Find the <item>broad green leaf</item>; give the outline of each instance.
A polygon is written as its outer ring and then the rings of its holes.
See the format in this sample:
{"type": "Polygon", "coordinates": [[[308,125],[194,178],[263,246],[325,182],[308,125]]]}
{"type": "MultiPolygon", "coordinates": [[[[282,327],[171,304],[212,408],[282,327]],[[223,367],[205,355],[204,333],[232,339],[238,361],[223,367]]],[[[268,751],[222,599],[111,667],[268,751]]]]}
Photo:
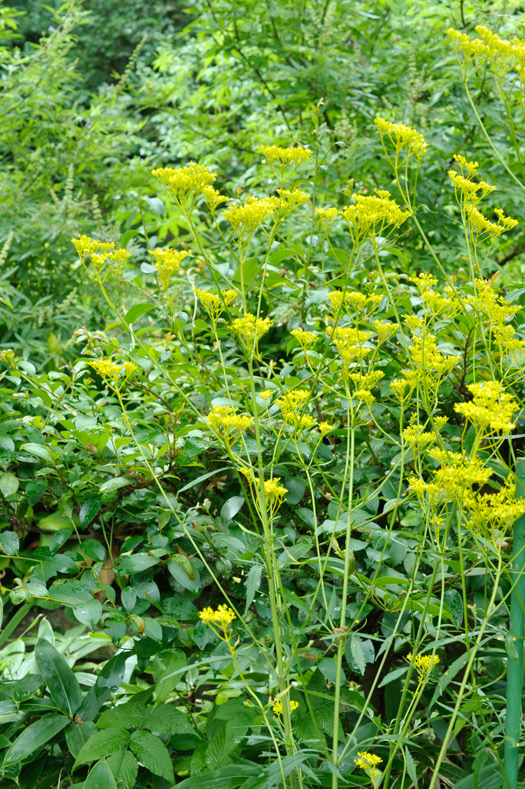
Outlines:
{"type": "Polygon", "coordinates": [[[51,644],[46,639],[38,639],[35,650],[35,656],[37,667],[45,682],[54,701],[61,710],[71,718],[77,710],[82,702],[82,695],[78,681],[73,672],[65,660],[51,644]]]}
{"type": "Polygon", "coordinates": [[[93,733],[80,750],[76,758],[75,766],[104,758],[110,755],[116,751],[126,747],[129,741],[130,735],[128,730],[118,727],[108,729],[104,729],[93,733]]]}
{"type": "Polygon", "coordinates": [[[255,597],[255,593],[259,587],[263,569],[262,565],[255,565],[250,568],[247,576],[245,585],[246,589],[246,597],[245,612],[249,609],[255,597]]]}
{"type": "Polygon", "coordinates": [[[31,754],[35,752],[43,745],[52,740],[69,724],[69,720],[65,715],[57,714],[50,714],[42,717],[34,723],[27,727],[17,738],[13,743],[7,753],[3,764],[4,766],[24,760],[31,754]]]}
{"type": "Polygon", "coordinates": [[[172,705],[164,704],[160,704],[153,708],[150,712],[143,726],[153,732],[158,733],[181,734],[196,734],[195,730],[186,717],[186,716],[172,705]]]}
{"type": "Polygon", "coordinates": [[[126,789],[132,789],[134,788],[138,770],[138,764],[136,759],[128,750],[121,750],[111,755],[106,761],[119,787],[122,783],[126,789]]]}
{"type": "Polygon", "coordinates": [[[120,562],[119,562],[117,570],[119,575],[128,575],[141,572],[151,567],[160,563],[160,559],[147,553],[139,553],[127,556],[124,556],[120,562]]]}
{"type": "Polygon", "coordinates": [[[194,591],[198,590],[200,580],[197,573],[188,558],[181,554],[175,554],[168,563],[168,570],[172,576],[183,588],[194,591]]]}
{"type": "Polygon", "coordinates": [[[20,449],[44,460],[47,462],[49,462],[51,458],[51,453],[47,447],[39,444],[31,443],[26,443],[21,446],[20,449]]]}
{"type": "Polygon", "coordinates": [[[117,789],[117,784],[110,768],[105,761],[100,761],[92,768],[86,780],[83,785],[83,789],[117,789]]]}
{"type": "Polygon", "coordinates": [[[92,496],[84,501],[79,512],[79,520],[81,526],[88,526],[95,518],[102,505],[102,499],[98,496],[92,496]]]}
{"type": "Polygon", "coordinates": [[[127,312],[124,318],[125,323],[129,325],[133,324],[141,317],[154,308],[154,305],[150,303],[141,303],[132,306],[127,312]]]}
{"type": "Polygon", "coordinates": [[[81,603],[73,608],[73,614],[78,621],[87,626],[93,631],[98,623],[102,614],[102,605],[97,599],[93,598],[85,603],[81,603]]]}
{"type": "Polygon", "coordinates": [[[70,526],[69,528],[61,529],[54,534],[50,541],[49,546],[51,553],[54,553],[60,549],[67,541],[73,533],[73,530],[70,526]]]}
{"type": "Polygon", "coordinates": [[[222,507],[220,514],[223,521],[227,522],[233,519],[243,506],[245,500],[243,496],[233,496],[226,501],[222,507]]]}
{"type": "Polygon", "coordinates": [[[146,731],[139,730],[134,732],[131,737],[130,744],[131,749],[139,761],[151,772],[162,777],[169,782],[174,783],[173,767],[170,755],[166,747],[160,738],[146,731]]]}
{"type": "Polygon", "coordinates": [[[99,671],[95,685],[87,693],[77,713],[84,721],[89,721],[93,719],[109,696],[117,691],[124,675],[125,665],[125,661],[128,656],[125,652],[121,652],[106,662],[102,669],[99,671]]]}
{"type": "Polygon", "coordinates": [[[119,476],[108,480],[100,486],[99,490],[101,493],[106,492],[110,492],[132,484],[132,479],[125,477],[119,476]]]}
{"type": "Polygon", "coordinates": [[[238,764],[220,768],[214,771],[196,775],[189,778],[176,785],[178,789],[219,789],[236,789],[242,786],[246,783],[247,787],[251,785],[250,779],[254,779],[260,774],[261,770],[260,765],[242,764],[238,764]]]}
{"type": "Polygon", "coordinates": [[[66,741],[70,752],[73,757],[76,758],[82,747],[96,730],[94,722],[81,722],[83,723],[72,722],[65,730],[66,741]]]}
{"type": "Polygon", "coordinates": [[[13,531],[4,531],[0,533],[0,540],[3,549],[7,555],[14,556],[18,554],[19,550],[19,539],[17,534],[13,531]]]}
{"type": "Polygon", "coordinates": [[[97,722],[97,726],[104,729],[113,728],[136,728],[142,725],[147,716],[146,706],[139,702],[132,701],[119,705],[103,712],[97,722]]]}
{"type": "Polygon", "coordinates": [[[17,492],[19,485],[19,481],[15,475],[9,472],[5,472],[0,475],[0,491],[5,499],[17,492]]]}

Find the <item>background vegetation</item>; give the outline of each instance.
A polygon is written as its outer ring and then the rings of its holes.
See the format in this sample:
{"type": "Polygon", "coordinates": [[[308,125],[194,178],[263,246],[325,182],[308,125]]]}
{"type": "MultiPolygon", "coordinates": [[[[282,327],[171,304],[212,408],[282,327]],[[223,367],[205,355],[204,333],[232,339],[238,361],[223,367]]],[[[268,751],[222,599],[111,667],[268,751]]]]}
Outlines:
{"type": "Polygon", "coordinates": [[[494,207],[519,220],[524,214],[522,73],[518,64],[481,56],[467,82],[447,28],[472,35],[480,23],[506,39],[524,38],[521,2],[394,0],[152,2],[93,0],[48,3],[11,0],[0,8],[2,91],[0,133],[1,388],[0,459],[2,598],[0,732],[3,787],[219,787],[512,787],[519,785],[503,763],[509,666],[522,666],[508,615],[514,591],[511,527],[522,507],[513,487],[522,452],[524,224],[493,236],[474,230],[464,197],[447,175],[459,153],[480,167],[469,179],[498,186],[483,198],[483,213],[492,220],[494,207]],[[359,230],[349,214],[320,222],[316,208],[344,210],[377,190],[388,190],[407,216],[359,230]],[[214,187],[229,200],[210,212],[203,187],[183,195],[152,169],[185,167],[190,161],[205,165],[214,187]],[[408,171],[395,167],[393,148],[373,123],[377,116],[415,128],[429,146],[421,160],[411,152],[408,171]],[[488,409],[503,414],[507,394],[514,406],[499,426],[472,417],[476,383],[501,382],[488,409]],[[223,212],[255,197],[265,203],[266,220],[242,234],[223,212]],[[258,148],[275,145],[312,151],[300,166],[284,168],[258,148]],[[460,460],[430,454],[432,441],[442,452],[461,455],[462,494],[435,475],[460,460]],[[95,261],[101,246],[70,242],[85,235],[130,253],[95,261]],[[261,321],[259,342],[235,326],[248,312],[261,321]],[[338,328],[359,331],[344,355],[331,332],[338,328]],[[282,198],[277,189],[299,190],[310,198],[282,198]],[[224,603],[236,619],[211,616],[224,603]],[[407,399],[395,395],[398,380],[407,380],[407,399]]]}

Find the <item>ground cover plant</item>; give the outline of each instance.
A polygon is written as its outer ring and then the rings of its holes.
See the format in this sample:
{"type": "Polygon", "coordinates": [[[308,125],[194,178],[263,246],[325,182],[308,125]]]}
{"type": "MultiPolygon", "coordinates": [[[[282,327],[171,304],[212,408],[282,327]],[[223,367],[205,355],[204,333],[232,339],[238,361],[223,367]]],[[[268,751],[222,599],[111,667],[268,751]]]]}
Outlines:
{"type": "MultiPolygon", "coordinates": [[[[519,747],[521,732],[525,486],[522,419],[524,351],[519,246],[522,175],[520,168],[524,45],[479,26],[470,33],[443,29],[440,47],[448,56],[479,138],[445,156],[432,131],[399,121],[391,107],[369,119],[369,157],[360,172],[350,173],[324,98],[312,91],[293,135],[256,139],[245,169],[200,161],[152,162],[140,216],[122,211],[119,237],[106,221],[88,235],[84,221],[70,242],[77,280],[100,308],[72,337],[67,364],[36,364],[19,344],[3,351],[0,428],[4,626],[0,634],[0,759],[4,786],[161,787],[429,787],[513,787],[524,785],[519,747]]],[[[211,5],[219,37],[234,34],[238,20],[229,3],[211,5]]],[[[237,41],[243,63],[254,54],[237,41]]]]}

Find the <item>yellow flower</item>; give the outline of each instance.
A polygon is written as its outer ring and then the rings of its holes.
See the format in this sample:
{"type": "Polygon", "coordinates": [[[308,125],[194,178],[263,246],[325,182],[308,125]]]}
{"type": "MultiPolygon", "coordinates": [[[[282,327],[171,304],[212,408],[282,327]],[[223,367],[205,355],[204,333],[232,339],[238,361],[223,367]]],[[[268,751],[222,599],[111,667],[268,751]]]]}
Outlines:
{"type": "Polygon", "coordinates": [[[439,656],[435,655],[426,655],[418,654],[414,656],[410,652],[407,656],[407,658],[415,667],[420,675],[420,681],[426,674],[430,673],[435,666],[440,662],[439,656]]]}
{"type": "Polygon", "coordinates": [[[382,763],[382,759],[376,755],[366,752],[358,752],[358,758],[353,760],[356,766],[364,770],[372,781],[374,788],[376,785],[377,779],[381,776],[381,771],[377,767],[378,764],[382,763]]]}
{"type": "Polygon", "coordinates": [[[122,371],[126,371],[126,378],[139,368],[133,362],[125,362],[119,365],[110,359],[99,359],[88,362],[89,364],[102,378],[114,381],[121,376],[122,371]]]}
{"type": "Polygon", "coordinates": [[[377,117],[374,122],[382,138],[387,135],[398,155],[402,150],[406,151],[407,158],[414,155],[420,162],[428,147],[427,143],[421,134],[411,127],[401,123],[393,123],[377,117]]]}
{"type": "Polygon", "coordinates": [[[301,329],[295,329],[290,332],[294,337],[300,344],[304,351],[316,345],[319,336],[315,333],[301,329]]]}
{"type": "Polygon", "coordinates": [[[337,348],[342,358],[347,365],[360,361],[372,350],[363,346],[364,344],[371,335],[371,332],[362,331],[351,327],[338,327],[333,330],[331,334],[331,340],[337,348]]]}
{"type": "MultiPolygon", "coordinates": [[[[283,710],[282,699],[278,699],[273,705],[272,709],[275,715],[279,717],[283,714],[283,710]]],[[[294,700],[290,700],[289,704],[290,712],[291,713],[299,707],[299,702],[294,700]]]]}
{"type": "Polygon", "coordinates": [[[248,197],[245,204],[232,206],[223,212],[223,216],[229,221],[235,234],[240,238],[247,235],[250,235],[274,213],[279,208],[280,202],[279,198],[270,197],[262,198],[248,197]]]}
{"type": "Polygon", "coordinates": [[[233,610],[225,604],[220,604],[216,610],[214,610],[210,607],[205,608],[199,612],[199,618],[212,627],[215,625],[222,629],[225,636],[228,636],[229,627],[236,616],[233,610]]]}
{"type": "MultiPolygon", "coordinates": [[[[280,507],[288,491],[284,486],[280,485],[281,477],[275,477],[264,481],[263,485],[266,505],[272,514],[280,507]]],[[[260,491],[260,478],[254,475],[253,469],[249,468],[240,468],[239,472],[243,474],[250,484],[258,491],[260,491]]],[[[257,506],[259,507],[259,503],[256,499],[257,506]]]]}
{"type": "Polygon", "coordinates": [[[359,240],[367,235],[374,236],[380,235],[389,227],[398,228],[410,217],[410,212],[402,209],[391,197],[389,192],[382,190],[375,190],[375,195],[369,196],[358,194],[351,195],[355,204],[346,207],[342,213],[355,239],[359,240]]]}
{"type": "Polygon", "coordinates": [[[307,390],[291,390],[276,401],[286,422],[292,425],[297,433],[311,428],[316,424],[316,420],[308,414],[301,414],[301,411],[305,406],[309,398],[310,394],[307,390]]]}
{"type": "Polygon", "coordinates": [[[289,210],[297,206],[305,204],[310,198],[308,194],[296,188],[292,190],[276,189],[280,197],[281,208],[289,210]]]}
{"type": "Polygon", "coordinates": [[[490,222],[473,204],[467,204],[465,207],[468,223],[472,231],[477,235],[480,240],[484,240],[489,237],[498,237],[508,230],[513,229],[519,221],[506,216],[501,209],[493,209],[498,218],[498,223],[490,222]]]}
{"type": "Polygon", "coordinates": [[[88,235],[81,235],[77,238],[70,239],[77,250],[79,257],[83,258],[94,253],[101,254],[106,254],[115,248],[115,243],[103,242],[91,239],[88,235]]]}
{"type": "Polygon", "coordinates": [[[336,217],[340,215],[340,211],[334,207],[330,207],[328,208],[315,208],[316,212],[319,222],[321,223],[325,230],[332,224],[336,217]]]}
{"type": "Polygon", "coordinates": [[[496,432],[508,432],[514,429],[515,425],[511,420],[513,414],[518,410],[518,405],[512,396],[505,392],[502,384],[498,381],[487,381],[482,383],[472,384],[467,387],[474,397],[472,401],[455,405],[454,410],[464,416],[483,432],[488,430],[496,432]]]}
{"type": "Polygon", "coordinates": [[[222,195],[216,190],[211,186],[204,186],[202,190],[202,194],[204,197],[206,203],[212,212],[214,212],[218,205],[219,205],[229,199],[226,196],[222,195]]]}
{"type": "Polygon", "coordinates": [[[213,323],[217,321],[225,308],[231,304],[238,295],[235,290],[231,290],[223,291],[221,295],[215,294],[209,291],[205,291],[193,288],[193,290],[206,310],[213,323]]]}
{"type": "Polygon", "coordinates": [[[282,168],[292,165],[295,169],[301,164],[309,159],[313,152],[303,147],[291,147],[285,148],[277,146],[265,146],[261,145],[256,148],[265,158],[271,164],[276,164],[282,168]]]}
{"type": "Polygon", "coordinates": [[[206,197],[205,189],[215,181],[217,175],[208,171],[205,166],[191,161],[189,164],[181,168],[159,168],[152,171],[152,173],[164,187],[176,202],[180,204],[186,202],[189,197],[191,201],[203,193],[206,197]]]}
{"type": "Polygon", "coordinates": [[[320,422],[318,427],[322,437],[326,435],[330,432],[336,429],[336,427],[326,422],[320,422]]]}
{"type": "Polygon", "coordinates": [[[149,250],[154,259],[154,265],[157,271],[159,280],[163,288],[167,290],[171,278],[174,272],[179,269],[182,262],[190,253],[186,251],[177,251],[171,248],[163,249],[158,248],[154,250],[149,250]]]}
{"type": "Polygon", "coordinates": [[[272,324],[271,318],[256,318],[252,313],[248,313],[241,318],[238,318],[233,321],[232,326],[234,331],[238,336],[241,342],[250,353],[254,353],[257,348],[258,342],[263,335],[268,331],[272,324]]]}
{"type": "Polygon", "coordinates": [[[229,444],[233,442],[253,424],[253,418],[248,415],[237,414],[237,408],[232,406],[214,405],[206,418],[207,423],[215,432],[218,436],[222,438],[229,444]]]}

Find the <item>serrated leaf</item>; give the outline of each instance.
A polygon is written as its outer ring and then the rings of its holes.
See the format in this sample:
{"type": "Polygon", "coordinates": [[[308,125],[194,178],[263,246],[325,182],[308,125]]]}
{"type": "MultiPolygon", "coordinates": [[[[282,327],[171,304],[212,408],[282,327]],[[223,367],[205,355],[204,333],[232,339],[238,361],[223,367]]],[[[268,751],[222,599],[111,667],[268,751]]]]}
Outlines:
{"type": "Polygon", "coordinates": [[[46,639],[39,639],[35,648],[35,656],[37,667],[47,686],[51,696],[59,708],[67,715],[72,718],[82,702],[82,695],[78,681],[65,660],[51,644],[46,639]]]}
{"type": "Polygon", "coordinates": [[[97,726],[104,729],[111,728],[135,728],[143,725],[147,712],[146,707],[139,702],[130,701],[124,704],[119,705],[103,712],[97,722],[97,726]]]}
{"type": "Polygon", "coordinates": [[[126,747],[130,738],[130,734],[128,730],[118,727],[104,730],[95,732],[82,747],[75,760],[75,766],[104,758],[110,755],[116,751],[126,747]]]}
{"type": "Polygon", "coordinates": [[[118,785],[123,784],[126,789],[134,789],[136,779],[138,771],[138,764],[136,759],[133,754],[126,750],[122,750],[111,755],[107,760],[107,764],[111,771],[118,785]]]}
{"type": "Polygon", "coordinates": [[[169,782],[174,783],[173,767],[170,755],[164,743],[157,737],[149,732],[140,730],[133,733],[130,742],[130,747],[137,758],[147,769],[154,774],[160,776],[169,782]]]}
{"type": "Polygon", "coordinates": [[[195,730],[186,717],[186,716],[172,705],[164,704],[160,704],[153,708],[150,712],[143,726],[153,732],[159,733],[180,734],[196,734],[195,730]]]}

